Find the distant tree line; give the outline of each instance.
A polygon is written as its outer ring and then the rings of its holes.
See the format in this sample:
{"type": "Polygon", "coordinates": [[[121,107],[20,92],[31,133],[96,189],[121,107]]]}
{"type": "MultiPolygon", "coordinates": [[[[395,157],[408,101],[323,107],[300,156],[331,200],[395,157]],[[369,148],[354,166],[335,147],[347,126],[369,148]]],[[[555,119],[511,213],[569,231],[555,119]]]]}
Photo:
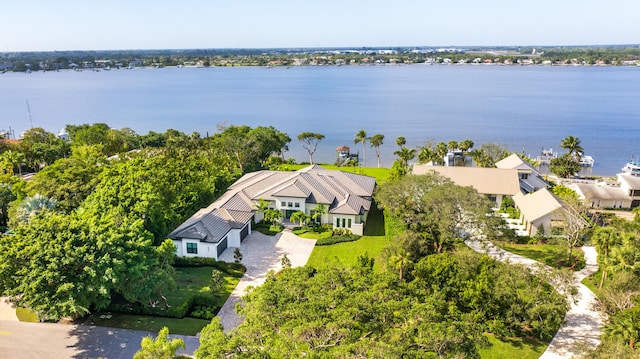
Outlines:
{"type": "Polygon", "coordinates": [[[541,47],[535,48],[531,47],[513,48],[462,48],[444,52],[439,49],[424,47],[392,47],[383,49],[377,48],[337,49],[190,49],[182,50],[133,50],[30,52],[0,53],[0,71],[56,70],[69,68],[71,64],[93,63],[97,60],[111,60],[113,64],[120,63],[125,67],[134,62],[141,66],[152,66],[159,67],[185,65],[216,66],[274,66],[317,65],[382,64],[396,63],[396,64],[461,62],[470,63],[476,61],[483,62],[519,64],[521,59],[529,59],[534,65],[549,61],[553,64],[589,64],[624,65],[626,61],[635,61],[640,59],[640,46],[636,45],[614,46],[570,47],[541,47]]]}

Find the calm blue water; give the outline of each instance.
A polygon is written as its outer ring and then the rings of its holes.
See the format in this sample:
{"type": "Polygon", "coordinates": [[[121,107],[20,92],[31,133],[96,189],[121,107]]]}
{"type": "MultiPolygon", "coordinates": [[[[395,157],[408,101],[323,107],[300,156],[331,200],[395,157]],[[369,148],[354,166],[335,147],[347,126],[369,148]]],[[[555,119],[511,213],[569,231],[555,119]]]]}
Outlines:
{"type": "MultiPolygon", "coordinates": [[[[385,135],[382,157],[384,166],[391,166],[396,136],[405,136],[409,146],[423,145],[426,141],[473,140],[478,148],[481,143],[493,142],[536,156],[542,147],[558,149],[561,138],[571,135],[579,137],[587,153],[596,159],[594,174],[613,175],[634,155],[640,155],[640,67],[529,67],[507,66],[414,66],[358,66],[278,68],[185,68],[117,70],[94,72],[7,73],[0,76],[0,130],[11,126],[17,135],[29,127],[25,99],[29,100],[34,125],[55,133],[67,124],[104,122],[116,128],[129,127],[139,133],[162,132],[171,127],[184,132],[215,133],[217,123],[273,126],[289,134],[293,139],[288,156],[302,162],[308,158],[295,136],[304,131],[320,132],[326,136],[314,157],[315,162],[333,162],[337,145],[350,145],[353,153],[363,146],[353,144],[354,133],[363,128],[370,135],[381,133],[385,135]]],[[[375,152],[367,145],[367,166],[376,166],[375,152]]]]}

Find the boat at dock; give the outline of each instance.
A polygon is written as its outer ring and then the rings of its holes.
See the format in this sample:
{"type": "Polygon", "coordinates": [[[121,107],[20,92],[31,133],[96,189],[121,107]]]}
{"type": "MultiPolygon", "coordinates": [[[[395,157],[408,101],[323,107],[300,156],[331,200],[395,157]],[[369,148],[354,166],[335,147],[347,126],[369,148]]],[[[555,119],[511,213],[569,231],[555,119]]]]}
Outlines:
{"type": "Polygon", "coordinates": [[[542,147],[541,154],[535,159],[539,165],[549,165],[552,158],[557,158],[558,155],[556,151],[555,153],[552,148],[547,149],[543,148],[542,147]]]}
{"type": "Polygon", "coordinates": [[[622,169],[622,172],[631,175],[631,176],[640,177],[640,161],[637,159],[633,160],[633,159],[625,165],[622,169]]]}
{"type": "Polygon", "coordinates": [[[595,162],[592,156],[584,155],[582,155],[580,159],[580,165],[583,167],[593,167],[595,162]]]}

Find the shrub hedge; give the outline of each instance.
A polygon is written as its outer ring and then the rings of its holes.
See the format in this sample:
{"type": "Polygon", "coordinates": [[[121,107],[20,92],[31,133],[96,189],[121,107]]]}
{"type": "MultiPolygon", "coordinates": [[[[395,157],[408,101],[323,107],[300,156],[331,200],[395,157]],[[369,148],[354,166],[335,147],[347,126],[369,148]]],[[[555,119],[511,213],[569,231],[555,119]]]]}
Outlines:
{"type": "Polygon", "coordinates": [[[347,235],[335,235],[330,237],[324,238],[317,240],[315,245],[318,246],[323,246],[330,245],[338,243],[346,242],[350,242],[358,240],[360,236],[359,236],[351,234],[347,235]]]}
{"type": "Polygon", "coordinates": [[[226,273],[231,274],[235,272],[239,272],[243,273],[247,270],[242,264],[234,263],[230,263],[222,261],[218,261],[212,258],[196,257],[176,257],[174,264],[175,267],[196,267],[211,266],[226,273]]]}

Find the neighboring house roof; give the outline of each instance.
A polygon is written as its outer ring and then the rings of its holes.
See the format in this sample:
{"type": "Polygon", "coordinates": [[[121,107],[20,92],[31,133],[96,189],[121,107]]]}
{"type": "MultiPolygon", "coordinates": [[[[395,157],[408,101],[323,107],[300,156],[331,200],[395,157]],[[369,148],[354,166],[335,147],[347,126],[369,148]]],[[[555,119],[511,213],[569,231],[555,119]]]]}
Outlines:
{"type": "Polygon", "coordinates": [[[532,222],[549,214],[562,207],[562,204],[548,189],[544,188],[529,194],[519,193],[513,197],[516,206],[527,221],[532,222]]]}
{"type": "Polygon", "coordinates": [[[516,169],[536,171],[531,166],[524,161],[516,154],[511,154],[511,155],[495,163],[495,166],[498,168],[516,169]]]}
{"type": "Polygon", "coordinates": [[[630,200],[629,196],[624,190],[619,187],[614,187],[602,184],[589,184],[578,183],[568,186],[573,189],[584,199],[617,200],[630,200]]]}
{"type": "Polygon", "coordinates": [[[548,183],[544,180],[539,172],[528,163],[523,160],[516,154],[511,154],[511,155],[495,163],[497,168],[508,169],[516,169],[520,173],[526,173],[530,175],[525,179],[520,179],[522,190],[528,193],[539,189],[548,187],[548,183]]]}
{"type": "Polygon", "coordinates": [[[370,209],[373,192],[376,184],[375,178],[367,176],[333,170],[327,170],[317,165],[312,165],[294,172],[285,172],[264,170],[245,174],[228,188],[227,192],[206,208],[202,209],[168,235],[170,239],[191,238],[214,242],[221,240],[232,228],[240,229],[252,218],[256,210],[255,204],[261,198],[272,201],[277,201],[282,198],[304,198],[306,203],[321,203],[327,205],[329,213],[359,215],[370,209]]]}
{"type": "Polygon", "coordinates": [[[640,177],[630,175],[626,173],[620,173],[622,174],[618,174],[618,181],[625,184],[631,189],[640,189],[640,177]]]}
{"type": "Polygon", "coordinates": [[[414,165],[413,170],[413,174],[418,175],[426,174],[430,171],[434,171],[450,179],[456,184],[460,186],[470,186],[476,189],[478,193],[490,195],[496,194],[513,195],[520,193],[520,187],[517,170],[511,169],[486,168],[474,167],[438,166],[418,165],[414,165]]]}

